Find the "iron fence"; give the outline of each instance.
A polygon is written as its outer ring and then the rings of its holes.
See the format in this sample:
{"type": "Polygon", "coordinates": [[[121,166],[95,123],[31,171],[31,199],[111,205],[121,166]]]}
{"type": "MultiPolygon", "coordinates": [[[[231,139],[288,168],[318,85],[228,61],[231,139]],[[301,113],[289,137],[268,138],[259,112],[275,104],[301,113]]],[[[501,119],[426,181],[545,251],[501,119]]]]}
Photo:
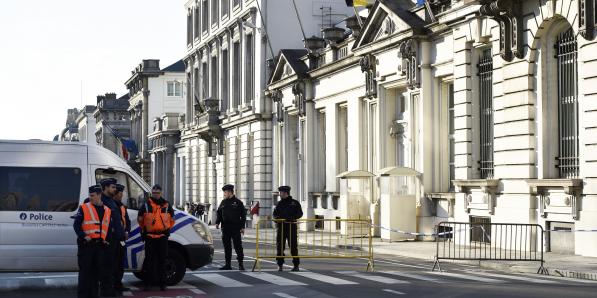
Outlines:
{"type": "Polygon", "coordinates": [[[469,223],[465,222],[441,222],[436,227],[436,231],[441,231],[436,237],[436,254],[433,270],[437,269],[441,270],[440,260],[511,261],[530,261],[541,262],[537,273],[548,274],[544,266],[544,247],[543,228],[537,224],[488,223],[488,222],[469,223]]]}

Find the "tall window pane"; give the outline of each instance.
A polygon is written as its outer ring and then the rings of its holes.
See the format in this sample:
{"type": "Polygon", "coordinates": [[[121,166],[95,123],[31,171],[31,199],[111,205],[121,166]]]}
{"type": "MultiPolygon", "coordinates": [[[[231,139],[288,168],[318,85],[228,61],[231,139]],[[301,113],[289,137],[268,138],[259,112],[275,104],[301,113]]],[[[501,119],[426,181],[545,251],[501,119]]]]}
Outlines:
{"type": "Polygon", "coordinates": [[[216,98],[218,97],[218,63],[217,56],[213,56],[211,59],[211,97],[216,98]]]}
{"type": "Polygon", "coordinates": [[[253,35],[249,34],[251,35],[246,35],[246,39],[245,44],[246,48],[245,55],[245,103],[248,104],[253,100],[254,92],[254,50],[253,35]]]}
{"type": "Polygon", "coordinates": [[[241,48],[239,42],[235,42],[233,45],[234,64],[233,73],[233,79],[232,77],[234,87],[233,90],[233,105],[235,109],[240,105],[241,89],[241,52],[240,54],[241,48]]]}
{"type": "Polygon", "coordinates": [[[558,118],[559,140],[559,149],[558,166],[560,178],[576,178],[579,174],[579,146],[578,135],[579,131],[578,116],[578,88],[577,59],[577,42],[572,27],[559,35],[556,44],[557,73],[558,91],[557,97],[558,101],[558,118]]]}
{"type": "Polygon", "coordinates": [[[229,98],[229,59],[228,50],[226,49],[222,51],[222,58],[221,56],[222,64],[222,85],[221,106],[221,111],[225,111],[227,109],[229,98]]]}
{"type": "Polygon", "coordinates": [[[489,179],[494,177],[494,170],[493,155],[494,151],[493,146],[493,112],[493,99],[492,90],[493,86],[492,81],[493,65],[491,53],[491,49],[484,50],[479,60],[478,69],[479,85],[479,95],[480,143],[480,158],[479,163],[480,179],[489,179]]]}

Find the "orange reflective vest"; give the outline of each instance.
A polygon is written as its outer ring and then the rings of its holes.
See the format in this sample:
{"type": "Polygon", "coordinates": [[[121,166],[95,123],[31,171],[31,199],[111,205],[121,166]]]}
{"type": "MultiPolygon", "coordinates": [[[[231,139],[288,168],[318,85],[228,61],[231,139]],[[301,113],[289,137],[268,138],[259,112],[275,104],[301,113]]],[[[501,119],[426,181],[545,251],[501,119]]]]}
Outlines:
{"type": "Polygon", "coordinates": [[[126,207],[123,205],[120,206],[121,214],[121,219],[123,227],[124,228],[126,229],[126,216],[125,218],[126,214],[126,207]]]}
{"type": "Polygon", "coordinates": [[[167,231],[174,226],[175,220],[168,211],[169,204],[159,205],[155,203],[151,200],[148,200],[145,204],[146,211],[143,215],[143,219],[141,223],[143,230],[148,233],[148,236],[152,238],[159,238],[164,236],[163,233],[167,231]]]}
{"type": "Polygon", "coordinates": [[[111,209],[103,205],[104,211],[103,217],[100,221],[97,211],[93,205],[89,202],[81,205],[84,217],[83,219],[82,228],[83,232],[88,236],[93,239],[100,239],[106,240],[107,235],[109,227],[111,215],[111,209]]]}

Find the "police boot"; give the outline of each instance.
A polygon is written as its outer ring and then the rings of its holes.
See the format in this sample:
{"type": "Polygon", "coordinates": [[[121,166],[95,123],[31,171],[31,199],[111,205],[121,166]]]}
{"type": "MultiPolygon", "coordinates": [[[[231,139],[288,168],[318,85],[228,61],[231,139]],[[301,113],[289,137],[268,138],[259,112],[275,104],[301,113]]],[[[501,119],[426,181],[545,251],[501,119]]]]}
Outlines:
{"type": "Polygon", "coordinates": [[[242,261],[240,261],[238,267],[240,272],[241,271],[245,271],[245,269],[244,265],[242,261]]]}
{"type": "Polygon", "coordinates": [[[230,264],[231,263],[225,263],[227,264],[219,268],[219,270],[232,270],[232,268],[230,264]]]}
{"type": "Polygon", "coordinates": [[[293,269],[290,271],[297,272],[299,271],[299,266],[298,265],[294,265],[293,269]]]}
{"type": "Polygon", "coordinates": [[[283,265],[278,265],[278,271],[281,272],[283,271],[283,265]]]}

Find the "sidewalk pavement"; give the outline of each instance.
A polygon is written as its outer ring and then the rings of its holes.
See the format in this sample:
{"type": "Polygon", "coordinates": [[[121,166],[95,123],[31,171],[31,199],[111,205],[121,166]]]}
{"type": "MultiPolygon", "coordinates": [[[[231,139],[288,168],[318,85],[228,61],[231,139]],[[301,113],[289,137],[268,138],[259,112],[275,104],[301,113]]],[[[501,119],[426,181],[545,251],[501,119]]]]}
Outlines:
{"type": "MultiPolygon", "coordinates": [[[[565,277],[582,279],[597,280],[597,258],[574,255],[567,255],[547,252],[544,253],[545,265],[550,275],[565,277]]],[[[402,257],[421,259],[429,262],[429,269],[433,269],[433,264],[436,253],[436,242],[430,241],[405,241],[393,242],[383,241],[379,238],[373,238],[373,248],[374,254],[379,254],[402,257]]],[[[483,268],[522,273],[536,273],[540,266],[539,262],[505,261],[463,261],[441,260],[440,263],[446,263],[453,262],[477,265],[483,268]]],[[[245,239],[250,240],[256,240],[256,229],[245,229],[245,239]]]]}

